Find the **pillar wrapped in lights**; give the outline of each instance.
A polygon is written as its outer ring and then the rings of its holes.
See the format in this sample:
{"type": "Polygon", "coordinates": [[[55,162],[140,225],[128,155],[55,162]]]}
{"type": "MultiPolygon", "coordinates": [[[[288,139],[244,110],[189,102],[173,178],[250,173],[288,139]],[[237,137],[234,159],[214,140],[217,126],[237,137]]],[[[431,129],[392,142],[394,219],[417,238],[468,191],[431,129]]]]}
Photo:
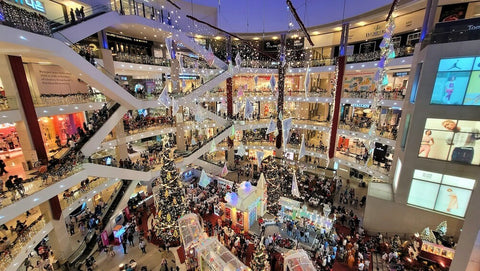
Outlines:
{"type": "Polygon", "coordinates": [[[282,118],[284,110],[284,86],[285,82],[286,64],[285,66],[286,58],[286,34],[282,34],[280,40],[281,41],[280,48],[280,52],[279,56],[280,56],[278,67],[278,82],[277,86],[278,90],[277,111],[277,124],[278,134],[276,138],[276,148],[279,149],[282,147],[282,140],[283,142],[282,133],[283,135],[282,128],[282,118]]]}

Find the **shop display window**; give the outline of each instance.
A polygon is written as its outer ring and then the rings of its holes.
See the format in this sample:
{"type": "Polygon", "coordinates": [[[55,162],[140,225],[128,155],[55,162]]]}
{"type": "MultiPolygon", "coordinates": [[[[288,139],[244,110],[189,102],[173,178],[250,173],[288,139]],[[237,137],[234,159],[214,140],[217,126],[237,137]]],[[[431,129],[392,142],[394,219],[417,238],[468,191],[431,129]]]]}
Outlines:
{"type": "Polygon", "coordinates": [[[419,157],[449,161],[458,163],[480,165],[480,144],[476,144],[476,142],[480,137],[480,122],[478,121],[455,120],[447,119],[439,119],[427,118],[419,151],[419,157]]]}
{"type": "Polygon", "coordinates": [[[470,198],[473,188],[475,184],[475,180],[461,177],[420,170],[415,170],[408,198],[408,204],[460,217],[464,217],[470,198]]]}

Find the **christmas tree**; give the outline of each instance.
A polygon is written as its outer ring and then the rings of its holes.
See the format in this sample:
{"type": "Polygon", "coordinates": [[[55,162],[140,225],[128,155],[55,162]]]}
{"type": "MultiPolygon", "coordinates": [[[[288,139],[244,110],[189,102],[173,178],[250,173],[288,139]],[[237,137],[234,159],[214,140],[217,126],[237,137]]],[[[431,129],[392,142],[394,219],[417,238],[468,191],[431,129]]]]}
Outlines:
{"type": "Polygon", "coordinates": [[[268,255],[262,240],[253,255],[253,257],[250,263],[250,268],[254,271],[269,271],[271,270],[269,261],[268,260],[268,255]]]}
{"type": "Polygon", "coordinates": [[[174,162],[171,156],[171,150],[167,145],[161,155],[162,161],[162,166],[159,177],[154,180],[152,185],[155,205],[157,211],[154,223],[154,226],[157,237],[165,242],[169,242],[172,244],[179,242],[179,233],[176,221],[186,213],[187,207],[184,198],[184,192],[179,173],[178,173],[174,162]]]}

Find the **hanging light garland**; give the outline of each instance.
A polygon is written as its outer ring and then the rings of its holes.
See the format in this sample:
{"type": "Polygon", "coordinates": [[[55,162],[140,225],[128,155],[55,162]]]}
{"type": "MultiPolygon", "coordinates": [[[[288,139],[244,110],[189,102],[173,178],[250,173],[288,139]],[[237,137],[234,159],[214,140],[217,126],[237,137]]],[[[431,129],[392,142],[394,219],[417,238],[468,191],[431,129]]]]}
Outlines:
{"type": "Polygon", "coordinates": [[[391,59],[395,58],[395,50],[394,46],[392,42],[392,37],[396,26],[395,23],[395,19],[393,15],[393,11],[395,11],[399,1],[395,1],[392,6],[392,12],[389,14],[386,26],[385,34],[383,35],[383,39],[379,46],[381,50],[381,56],[379,61],[377,65],[378,68],[375,75],[374,80],[376,88],[375,93],[372,104],[371,109],[373,113],[372,122],[368,135],[369,146],[368,146],[370,155],[369,157],[369,161],[372,161],[373,157],[373,153],[375,146],[376,130],[378,126],[379,116],[380,111],[379,108],[384,98],[382,94],[385,86],[389,84],[386,67],[388,63],[391,59]]]}

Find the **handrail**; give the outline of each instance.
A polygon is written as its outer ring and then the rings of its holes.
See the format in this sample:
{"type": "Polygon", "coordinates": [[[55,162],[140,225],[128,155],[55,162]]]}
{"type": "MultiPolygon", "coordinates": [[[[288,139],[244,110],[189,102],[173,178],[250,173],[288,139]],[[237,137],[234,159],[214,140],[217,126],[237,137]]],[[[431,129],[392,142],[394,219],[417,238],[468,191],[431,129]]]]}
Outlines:
{"type": "MultiPolygon", "coordinates": [[[[95,233],[94,229],[87,234],[79,247],[75,252],[71,254],[67,261],[70,263],[74,263],[83,253],[87,246],[87,243],[90,242],[95,234],[95,233]]],[[[113,205],[114,200],[118,195],[121,189],[116,189],[115,194],[115,195],[110,197],[107,204],[109,209],[111,206],[112,203],[113,205]]],[[[106,211],[102,213],[101,219],[103,220],[107,213],[106,211]]]]}
{"type": "Polygon", "coordinates": [[[52,32],[56,32],[68,26],[69,25],[80,23],[112,10],[111,9],[110,7],[105,5],[96,5],[94,6],[85,8],[84,11],[85,17],[81,19],[77,18],[75,22],[72,22],[70,16],[69,18],[68,14],[58,18],[50,20],[49,22],[52,32]],[[85,15],[88,14],[90,15],[85,15]]]}

